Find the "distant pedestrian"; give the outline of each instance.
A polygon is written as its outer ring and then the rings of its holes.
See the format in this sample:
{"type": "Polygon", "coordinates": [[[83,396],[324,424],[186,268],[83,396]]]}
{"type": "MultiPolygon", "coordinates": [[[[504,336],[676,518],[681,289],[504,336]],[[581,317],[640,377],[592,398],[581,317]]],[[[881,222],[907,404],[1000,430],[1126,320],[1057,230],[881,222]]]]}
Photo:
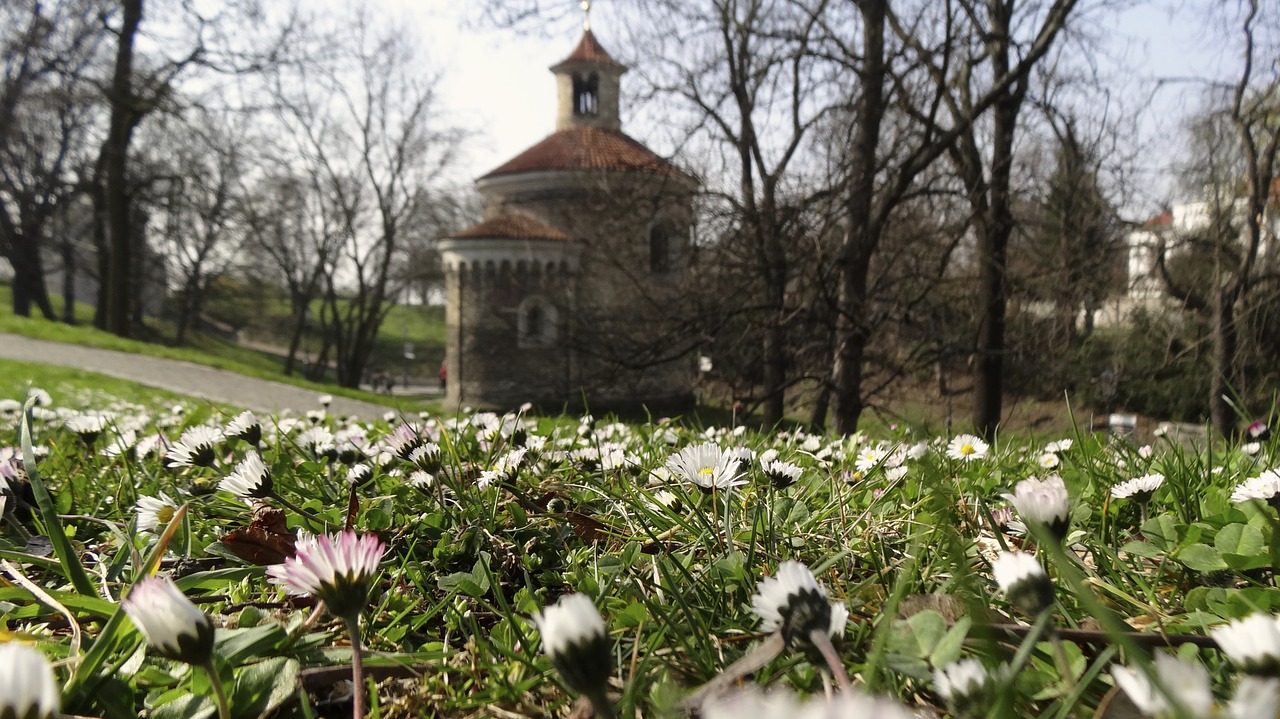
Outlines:
{"type": "Polygon", "coordinates": [[[447,383],[447,366],[443,361],[440,366],[438,375],[440,383],[440,388],[442,392],[446,391],[447,383]]]}

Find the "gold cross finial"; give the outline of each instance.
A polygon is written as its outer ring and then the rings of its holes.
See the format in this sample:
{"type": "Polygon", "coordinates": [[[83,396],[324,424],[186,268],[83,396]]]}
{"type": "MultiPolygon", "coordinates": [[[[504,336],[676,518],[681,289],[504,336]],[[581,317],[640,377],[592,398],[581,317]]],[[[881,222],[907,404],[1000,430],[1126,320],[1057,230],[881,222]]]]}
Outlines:
{"type": "Polygon", "coordinates": [[[581,7],[584,13],[584,18],[583,25],[584,31],[590,31],[590,10],[591,4],[589,0],[583,0],[581,3],[581,7]]]}

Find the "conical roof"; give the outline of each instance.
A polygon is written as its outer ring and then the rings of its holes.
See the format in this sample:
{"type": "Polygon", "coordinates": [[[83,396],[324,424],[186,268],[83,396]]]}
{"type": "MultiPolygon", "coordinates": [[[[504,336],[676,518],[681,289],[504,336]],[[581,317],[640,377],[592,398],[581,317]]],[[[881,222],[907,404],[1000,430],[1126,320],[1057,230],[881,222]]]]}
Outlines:
{"type": "Polygon", "coordinates": [[[574,238],[527,215],[518,213],[506,213],[484,221],[448,236],[455,239],[501,239],[574,241],[574,238]]]}
{"type": "Polygon", "coordinates": [[[614,59],[601,45],[589,28],[584,33],[580,41],[571,54],[551,69],[555,70],[562,66],[577,63],[590,63],[614,67],[625,70],[626,66],[614,59]]]}
{"type": "Polygon", "coordinates": [[[638,172],[667,175],[675,177],[690,178],[688,174],[624,133],[595,127],[574,127],[557,131],[485,175],[481,179],[528,172],[555,170],[560,171],[580,170],[638,172]]]}

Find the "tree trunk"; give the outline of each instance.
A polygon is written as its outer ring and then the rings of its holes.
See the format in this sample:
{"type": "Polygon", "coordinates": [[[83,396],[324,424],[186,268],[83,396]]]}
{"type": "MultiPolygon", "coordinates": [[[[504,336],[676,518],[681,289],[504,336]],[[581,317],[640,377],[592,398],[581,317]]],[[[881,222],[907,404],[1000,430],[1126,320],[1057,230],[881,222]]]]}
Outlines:
{"type": "Polygon", "coordinates": [[[61,248],[63,271],[62,293],[63,293],[62,321],[69,325],[76,325],[75,307],[76,303],[76,276],[77,268],[74,243],[68,238],[64,238],[61,248]]]}
{"type": "Polygon", "coordinates": [[[286,376],[292,375],[296,361],[297,354],[302,338],[309,313],[308,302],[300,302],[295,299],[290,302],[293,306],[293,326],[283,371],[286,376]]]}
{"type": "Polygon", "coordinates": [[[57,319],[49,298],[38,245],[28,236],[24,236],[11,243],[12,249],[11,263],[14,271],[14,278],[12,288],[12,302],[14,315],[29,317],[33,306],[39,309],[44,318],[53,321],[57,319]]]}
{"type": "MultiPolygon", "coordinates": [[[[1014,143],[1018,116],[1026,86],[1023,80],[1011,87],[994,105],[992,111],[992,156],[988,193],[989,221],[978,239],[979,301],[980,316],[974,366],[974,428],[977,433],[989,440],[994,437],[1002,415],[1007,297],[1007,264],[1008,244],[1014,225],[1010,192],[1014,143]]],[[[1009,36],[1013,2],[992,2],[992,72],[995,77],[1007,76],[1010,69],[1009,36]]]]}
{"type": "Polygon", "coordinates": [[[132,85],[134,41],[143,15],[143,0],[121,0],[122,20],[110,93],[111,112],[107,139],[104,148],[106,172],[105,196],[107,215],[109,252],[106,275],[103,279],[105,295],[104,328],[124,338],[132,335],[131,311],[134,304],[134,235],[131,230],[130,199],[127,184],[128,153],[137,113],[132,85]]]}
{"type": "Polygon", "coordinates": [[[766,293],[766,324],[764,333],[762,378],[764,401],[762,406],[764,427],[772,428],[782,421],[785,410],[785,393],[786,343],[783,322],[785,311],[785,273],[782,267],[769,267],[765,269],[766,293]]]}
{"type": "Polygon", "coordinates": [[[864,405],[862,390],[863,366],[869,334],[865,316],[870,260],[883,228],[872,220],[878,168],[877,155],[884,109],[885,62],[886,0],[866,0],[860,4],[863,23],[863,45],[865,56],[858,72],[861,88],[849,161],[851,181],[845,205],[849,228],[837,258],[838,288],[835,345],[831,376],[834,401],[833,421],[835,431],[843,435],[855,433],[864,405]]]}

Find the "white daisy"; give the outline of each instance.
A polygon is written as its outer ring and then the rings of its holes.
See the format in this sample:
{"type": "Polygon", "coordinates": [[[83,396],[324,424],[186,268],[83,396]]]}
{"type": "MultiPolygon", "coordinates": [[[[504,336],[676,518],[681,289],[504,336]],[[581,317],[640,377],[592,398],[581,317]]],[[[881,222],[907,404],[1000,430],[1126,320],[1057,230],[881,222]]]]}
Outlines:
{"type": "MultiPolygon", "coordinates": [[[[1179,658],[1159,652],[1154,659],[1154,669],[1161,685],[1195,716],[1209,716],[1213,703],[1209,675],[1200,663],[1179,658]]],[[[1143,714],[1153,716],[1169,712],[1171,707],[1164,694],[1160,692],[1143,671],[1121,666],[1113,666],[1111,672],[1113,679],[1143,714]]]]}
{"type": "Polygon", "coordinates": [[[231,474],[227,475],[218,485],[218,489],[232,493],[244,500],[265,498],[271,496],[273,489],[273,483],[270,470],[256,451],[250,451],[231,474]]]}
{"type": "Polygon", "coordinates": [[[216,458],[215,448],[223,439],[221,429],[200,425],[188,429],[171,448],[166,455],[169,467],[212,467],[216,458]]]}
{"type": "Polygon", "coordinates": [[[1069,522],[1069,496],[1063,480],[1057,475],[1052,475],[1043,480],[1032,477],[1016,483],[1013,494],[1005,494],[1001,496],[1012,504],[1024,522],[1031,521],[1043,524],[1058,538],[1065,537],[1069,522]]]}
{"type": "Polygon", "coordinates": [[[728,490],[747,482],[738,475],[740,462],[723,451],[718,445],[709,442],[687,447],[667,459],[665,466],[671,471],[672,475],[694,484],[704,490],[728,490]]]}
{"type": "Polygon", "coordinates": [[[752,610],[761,620],[761,630],[765,632],[780,630],[789,641],[795,638],[806,639],[811,631],[820,630],[833,637],[842,634],[848,621],[848,611],[844,604],[828,602],[826,589],[820,584],[807,566],[791,559],[781,563],[776,574],[759,581],[756,594],[752,598],[752,610]]]}
{"type": "Polygon", "coordinates": [[[0,644],[0,667],[4,667],[4,671],[0,671],[0,716],[24,719],[52,719],[59,715],[60,701],[60,690],[50,663],[43,653],[33,648],[15,641],[8,641],[0,644]]]}
{"type": "Polygon", "coordinates": [[[1254,613],[1242,619],[1238,619],[1210,630],[1210,635],[1217,643],[1220,649],[1230,660],[1244,671],[1251,674],[1271,675],[1280,669],[1280,627],[1277,623],[1277,618],[1265,613],[1254,613]]]}
{"type": "Polygon", "coordinates": [[[947,446],[946,454],[949,458],[967,462],[977,460],[987,456],[989,449],[989,445],[977,436],[969,434],[961,434],[952,439],[947,446]]]}
{"type": "Polygon", "coordinates": [[[147,639],[149,644],[165,657],[195,665],[203,665],[211,659],[214,646],[214,627],[209,617],[197,607],[166,577],[146,577],[138,582],[121,603],[121,607],[147,639]]]}
{"type": "Polygon", "coordinates": [[[158,497],[144,496],[139,498],[135,506],[135,511],[137,515],[136,525],[139,532],[152,533],[159,527],[168,525],[178,508],[178,503],[162,491],[158,497]]]}
{"type": "Polygon", "coordinates": [[[1054,589],[1051,581],[1034,555],[1020,552],[1001,552],[992,564],[993,577],[1001,591],[1013,605],[1032,615],[1037,615],[1052,606],[1054,599],[1054,589]]]}
{"type": "Polygon", "coordinates": [[[1113,498],[1132,498],[1136,501],[1143,503],[1148,502],[1156,490],[1160,488],[1165,480],[1164,474],[1154,473],[1139,477],[1133,478],[1112,487],[1111,494],[1113,498]]]}

